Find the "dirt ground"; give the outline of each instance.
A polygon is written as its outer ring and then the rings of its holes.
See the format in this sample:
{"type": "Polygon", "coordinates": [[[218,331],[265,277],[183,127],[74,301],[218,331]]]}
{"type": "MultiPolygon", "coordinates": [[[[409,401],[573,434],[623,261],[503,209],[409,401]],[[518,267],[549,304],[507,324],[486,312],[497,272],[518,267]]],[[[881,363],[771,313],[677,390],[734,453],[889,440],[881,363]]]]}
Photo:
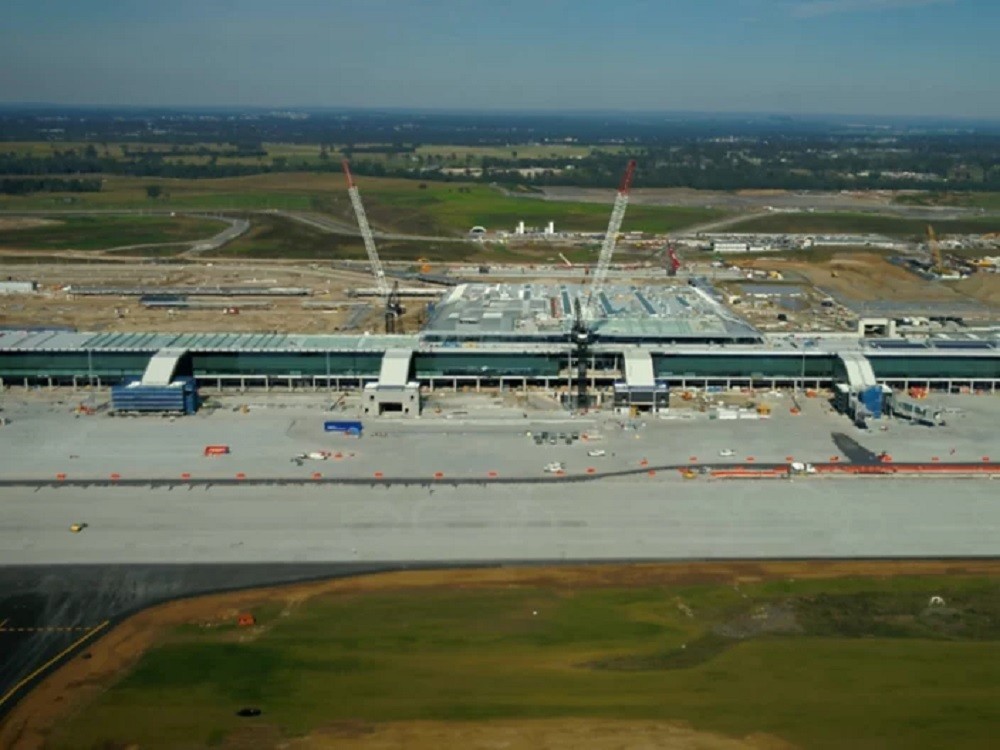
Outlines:
{"type": "Polygon", "coordinates": [[[540,747],[555,750],[646,750],[783,750],[795,747],[777,737],[757,733],[744,738],[731,738],[709,732],[697,731],[682,723],[650,721],[623,721],[592,719],[557,719],[553,720],[470,722],[394,722],[380,725],[356,724],[334,725],[287,744],[289,750],[403,750],[431,750],[437,748],[461,748],[465,750],[535,750],[540,747]]]}
{"type": "MultiPolygon", "coordinates": [[[[399,572],[251,590],[179,600],[154,607],[126,619],[89,646],[87,659],[76,657],[49,676],[15,706],[0,725],[0,748],[34,748],[43,746],[48,729],[79,706],[87,703],[131,667],[169,630],[181,624],[227,621],[266,603],[279,603],[290,608],[320,594],[353,593],[448,586],[454,590],[519,586],[569,588],[748,583],[772,578],[819,579],[852,576],[889,577],[903,575],[1000,575],[1000,561],[978,561],[870,561],[678,563],[472,569],[399,572]]],[[[331,727],[316,732],[292,746],[304,748],[487,747],[532,748],[536,747],[573,748],[763,748],[785,747],[772,738],[754,737],[736,740],[694,731],[682,725],[644,721],[566,720],[555,721],[464,723],[400,722],[362,730],[331,727]]],[[[279,738],[275,735],[270,743],[261,737],[232,747],[276,747],[279,738]]]]}
{"type": "Polygon", "coordinates": [[[961,293],[984,304],[1000,308],[1000,274],[994,273],[977,273],[969,278],[956,282],[949,282],[948,285],[956,288],[961,293]]]}
{"type": "MultiPolygon", "coordinates": [[[[933,302],[965,302],[973,288],[964,286],[970,279],[955,284],[927,281],[908,271],[887,261],[884,257],[874,253],[856,252],[834,253],[829,261],[811,262],[780,257],[762,258],[739,263],[744,267],[798,273],[820,288],[852,300],[863,301],[878,300],[908,302],[922,301],[933,302]]],[[[982,288],[999,287],[984,276],[977,280],[982,288]]],[[[999,282],[1000,278],[990,274],[999,282]]]]}
{"type": "MultiPolygon", "coordinates": [[[[87,331],[238,332],[332,333],[344,328],[363,299],[349,297],[349,290],[374,286],[370,275],[306,263],[284,263],[280,261],[194,262],[183,264],[158,264],[126,259],[96,263],[75,262],[87,254],[61,254],[63,262],[9,265],[0,272],[0,277],[38,282],[38,294],[0,296],[0,326],[64,326],[87,331]],[[308,297],[234,298],[196,298],[191,301],[214,303],[214,309],[183,309],[143,308],[136,297],[82,297],[65,289],[74,286],[139,286],[155,288],[174,286],[234,286],[305,287],[312,293],[308,297]],[[222,308],[229,305],[239,308],[239,315],[225,314],[222,308]]],[[[381,309],[374,299],[351,331],[380,331],[383,324],[381,309]]],[[[423,303],[419,300],[403,300],[407,310],[401,330],[414,332],[423,303]]]]}

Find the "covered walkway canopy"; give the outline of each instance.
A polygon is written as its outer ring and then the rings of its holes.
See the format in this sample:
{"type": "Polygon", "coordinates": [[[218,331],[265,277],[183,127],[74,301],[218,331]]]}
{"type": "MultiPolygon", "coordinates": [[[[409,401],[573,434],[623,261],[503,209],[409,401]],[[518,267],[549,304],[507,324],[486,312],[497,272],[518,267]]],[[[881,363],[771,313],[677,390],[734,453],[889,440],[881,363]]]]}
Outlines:
{"type": "Polygon", "coordinates": [[[410,375],[412,364],[413,350],[406,348],[393,348],[387,350],[383,356],[378,383],[379,388],[405,388],[411,379],[410,375]]]}
{"type": "Polygon", "coordinates": [[[652,356],[649,351],[640,349],[627,349],[624,351],[625,383],[630,388],[655,388],[655,380],[652,356]]]}
{"type": "Polygon", "coordinates": [[[141,384],[145,386],[167,386],[175,379],[182,358],[187,354],[187,350],[182,348],[163,348],[152,356],[142,376],[141,384]]]}

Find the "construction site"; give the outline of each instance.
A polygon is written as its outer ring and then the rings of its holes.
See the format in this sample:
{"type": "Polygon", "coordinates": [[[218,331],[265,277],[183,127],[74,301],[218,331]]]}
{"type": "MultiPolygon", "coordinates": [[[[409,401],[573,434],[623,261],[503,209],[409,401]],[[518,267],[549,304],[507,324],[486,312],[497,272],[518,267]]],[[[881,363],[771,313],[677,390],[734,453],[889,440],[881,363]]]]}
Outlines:
{"type": "Polygon", "coordinates": [[[820,259],[794,254],[720,259],[667,238],[638,264],[615,262],[635,166],[630,161],[615,196],[609,224],[590,263],[512,264],[382,263],[357,185],[345,163],[347,188],[368,263],[229,259],[198,255],[160,262],[135,258],[40,258],[0,281],[0,480],[7,522],[0,532],[0,555],[24,567],[12,580],[41,592],[32,608],[0,612],[18,621],[0,665],[0,710],[32,688],[46,671],[71,659],[112,620],[148,602],[222,588],[413,566],[741,558],[971,557],[993,555],[1000,512],[990,488],[1000,473],[1000,355],[995,298],[999,276],[981,269],[955,281],[936,270],[951,262],[943,255],[925,269],[870,251],[837,250],[820,259]],[[44,578],[53,564],[99,576],[107,596],[66,600],[44,578]]]}
{"type": "MultiPolygon", "coordinates": [[[[368,258],[367,267],[317,264],[137,264],[48,267],[28,284],[10,279],[4,301],[6,329],[0,332],[0,375],[9,404],[40,387],[54,390],[65,405],[76,401],[75,416],[206,413],[235,397],[245,414],[254,400],[289,394],[347,418],[467,424],[469,410],[484,411],[518,433],[533,432],[539,445],[568,439],[563,430],[539,436],[532,419],[657,420],[687,434],[699,419],[714,423],[766,421],[778,413],[801,415],[808,399],[821,398],[849,431],[856,428],[881,437],[892,418],[939,429],[944,412],[911,402],[915,394],[995,394],[1000,377],[1000,348],[991,305],[964,299],[946,284],[944,269],[957,261],[943,253],[929,228],[925,268],[914,269],[873,254],[848,263],[834,254],[826,270],[782,257],[736,264],[681,259],[673,242],[662,248],[662,266],[631,269],[613,263],[636,166],[631,160],[625,170],[594,265],[581,269],[566,261],[563,278],[532,268],[535,279],[513,280],[510,268],[443,267],[432,274],[382,264],[357,184],[344,161],[347,189],[368,258]],[[881,296],[871,300],[860,280],[872,283],[869,262],[894,270],[876,279],[881,296]],[[448,396],[471,401],[460,409],[449,404],[448,396]]],[[[778,448],[771,457],[765,443],[751,452],[772,460],[802,452],[778,448]]],[[[72,472],[52,466],[33,480],[72,472]]],[[[157,430],[160,423],[127,421],[136,428],[157,430]]],[[[870,447],[858,454],[870,457],[894,452],[870,447]]],[[[822,466],[824,455],[808,455],[803,460],[822,466]]]]}

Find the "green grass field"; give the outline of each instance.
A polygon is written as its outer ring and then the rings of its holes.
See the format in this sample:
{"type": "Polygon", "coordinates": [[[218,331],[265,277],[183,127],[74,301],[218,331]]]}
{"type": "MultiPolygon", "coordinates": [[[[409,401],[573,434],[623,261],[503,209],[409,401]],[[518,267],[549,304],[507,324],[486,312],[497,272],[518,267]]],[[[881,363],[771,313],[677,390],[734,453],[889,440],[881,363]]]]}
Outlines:
{"type": "MultiPolygon", "coordinates": [[[[119,177],[107,177],[101,193],[39,194],[24,197],[0,196],[0,211],[113,209],[254,210],[324,211],[353,224],[354,217],[341,174],[277,173],[247,177],[206,180],[178,180],[119,177]],[[154,201],[146,196],[146,185],[158,185],[164,194],[154,201]]],[[[359,177],[358,181],[370,221],[377,228],[413,234],[463,234],[479,223],[489,228],[513,230],[519,220],[540,227],[552,219],[558,229],[600,232],[606,228],[612,205],[588,203],[547,202],[534,198],[509,197],[487,186],[445,182],[359,177]]],[[[712,209],[632,206],[625,218],[624,231],[666,232],[723,217],[727,213],[712,209]]]]}
{"type": "MultiPolygon", "coordinates": [[[[876,233],[894,236],[918,238],[926,236],[928,222],[924,220],[860,213],[780,213],[752,218],[729,226],[726,231],[772,233],[876,233]]],[[[978,217],[969,219],[933,221],[937,235],[980,233],[1000,231],[1000,217],[978,217]]]]}
{"type": "MultiPolygon", "coordinates": [[[[310,226],[279,215],[251,215],[251,230],[214,253],[214,257],[230,257],[292,259],[327,261],[338,260],[364,260],[367,256],[360,237],[325,233],[310,226]]],[[[595,243],[592,247],[558,247],[541,243],[512,246],[496,243],[483,244],[472,242],[378,240],[379,256],[384,260],[417,262],[418,258],[433,262],[531,263],[562,263],[559,251],[573,263],[594,263],[599,249],[595,243]]],[[[623,250],[616,256],[625,261],[646,259],[623,250]]]]}
{"type": "Polygon", "coordinates": [[[69,216],[52,219],[55,223],[26,228],[4,229],[0,224],[0,247],[30,250],[98,250],[131,245],[163,243],[183,243],[211,237],[224,229],[225,225],[219,221],[183,216],[115,216],[93,215],[89,216],[69,216]]]}
{"type": "Polygon", "coordinates": [[[773,580],[736,587],[726,583],[628,587],[519,587],[402,589],[363,594],[326,594],[284,613],[274,603],[256,610],[260,633],[247,640],[234,625],[206,628],[192,624],[177,628],[118,682],[62,724],[51,738],[51,748],[140,746],[144,748],[189,747],[218,744],[247,721],[233,715],[243,705],[262,708],[260,719],[292,737],[340,720],[472,720],[571,717],[683,720],[698,728],[739,736],[762,731],[809,748],[978,748],[992,745],[997,720],[996,689],[1000,674],[1000,591],[991,578],[938,577],[773,580]],[[945,597],[945,608],[928,608],[931,594],[945,597]]]}
{"type": "MultiPolygon", "coordinates": [[[[251,230],[214,253],[215,257],[273,258],[331,261],[340,260],[361,260],[367,257],[361,238],[357,236],[324,233],[312,227],[282,216],[268,215],[251,216],[251,230]]],[[[386,261],[399,260],[414,261],[424,257],[431,261],[460,261],[472,259],[481,249],[475,244],[460,242],[408,241],[380,240],[378,244],[379,256],[386,261]]]]}

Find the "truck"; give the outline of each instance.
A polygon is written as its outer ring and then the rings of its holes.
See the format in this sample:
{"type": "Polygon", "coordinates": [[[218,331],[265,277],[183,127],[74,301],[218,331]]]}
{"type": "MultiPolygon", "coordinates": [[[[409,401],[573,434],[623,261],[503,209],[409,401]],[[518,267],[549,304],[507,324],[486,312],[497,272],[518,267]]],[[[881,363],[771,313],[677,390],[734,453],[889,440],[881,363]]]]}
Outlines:
{"type": "Polygon", "coordinates": [[[791,462],[789,465],[789,475],[799,475],[816,474],[816,469],[811,463],[795,462],[791,462]]]}

